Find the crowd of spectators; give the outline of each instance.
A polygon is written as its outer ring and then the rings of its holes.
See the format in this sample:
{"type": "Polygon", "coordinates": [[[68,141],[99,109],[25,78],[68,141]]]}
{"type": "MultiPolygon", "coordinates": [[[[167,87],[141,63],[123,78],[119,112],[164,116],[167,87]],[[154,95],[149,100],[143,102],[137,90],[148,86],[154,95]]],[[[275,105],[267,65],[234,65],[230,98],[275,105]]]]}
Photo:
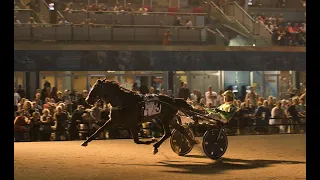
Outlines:
{"type": "MultiPolygon", "coordinates": [[[[305,131],[304,127],[300,127],[295,125],[291,126],[285,124],[304,124],[306,119],[306,89],[304,85],[301,92],[296,88],[290,86],[282,100],[277,100],[277,97],[270,96],[266,99],[254,92],[254,87],[250,87],[250,91],[243,97],[238,97],[238,99],[234,100],[234,105],[238,108],[236,117],[237,121],[230,122],[234,125],[244,127],[251,124],[258,126],[254,129],[258,132],[269,132],[268,128],[262,126],[269,125],[275,125],[279,124],[279,128],[276,128],[277,132],[285,133],[294,132],[300,133],[305,131]]],[[[225,91],[219,91],[219,93],[213,91],[211,85],[203,96],[199,90],[195,90],[191,93],[185,82],[179,92],[179,97],[192,102],[195,106],[195,108],[214,108],[219,106],[224,103],[222,93],[225,91]]],[[[232,90],[232,86],[228,89],[232,90]]]]}
{"type": "Polygon", "coordinates": [[[272,32],[272,38],[274,45],[283,46],[306,46],[306,21],[300,22],[296,22],[285,20],[285,19],[281,13],[278,17],[274,16],[267,16],[262,13],[263,14],[251,14],[251,15],[257,22],[260,21],[272,32]]]}
{"type": "MultiPolygon", "coordinates": [[[[93,133],[108,120],[110,106],[99,101],[92,107],[87,104],[85,100],[88,94],[88,90],[84,90],[80,95],[75,91],[66,90],[63,92],[57,91],[56,87],[51,87],[50,83],[46,82],[43,89],[38,89],[34,97],[29,99],[26,98],[26,94],[21,86],[14,90],[14,123],[15,141],[23,141],[27,140],[34,141],[63,140],[71,140],[84,139],[93,133]]],[[[254,92],[253,86],[242,102],[239,98],[233,102],[242,115],[240,123],[248,125],[246,118],[255,119],[255,125],[282,124],[296,124],[305,123],[306,103],[306,89],[300,92],[297,89],[290,87],[288,91],[288,98],[278,101],[275,97],[269,96],[266,100],[254,92]]],[[[197,104],[197,107],[215,108],[224,103],[222,95],[223,91],[215,92],[210,86],[203,96],[199,90],[190,91],[185,82],[180,89],[177,97],[182,98],[192,103],[197,104]]],[[[160,137],[162,130],[158,120],[152,121],[154,122],[142,124],[140,135],[143,137],[160,137]]],[[[99,139],[112,138],[130,138],[130,133],[126,130],[118,127],[114,127],[107,130],[99,135],[99,139]]],[[[144,94],[156,94],[167,95],[171,97],[175,97],[171,91],[166,92],[163,88],[160,92],[152,87],[148,88],[145,84],[139,87],[134,83],[132,90],[144,94]]],[[[280,125],[280,131],[285,132],[300,131],[300,129],[288,129],[288,126],[280,125]]]]}

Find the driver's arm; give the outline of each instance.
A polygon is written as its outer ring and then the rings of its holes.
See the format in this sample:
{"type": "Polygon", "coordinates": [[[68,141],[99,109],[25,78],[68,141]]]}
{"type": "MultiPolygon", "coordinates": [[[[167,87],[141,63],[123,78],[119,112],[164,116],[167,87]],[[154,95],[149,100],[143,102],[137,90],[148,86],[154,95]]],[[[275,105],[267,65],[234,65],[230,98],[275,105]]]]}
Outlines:
{"type": "Polygon", "coordinates": [[[236,108],[232,106],[231,105],[229,112],[224,111],[217,108],[216,111],[216,112],[221,114],[227,118],[229,120],[233,115],[236,111],[236,108]]]}

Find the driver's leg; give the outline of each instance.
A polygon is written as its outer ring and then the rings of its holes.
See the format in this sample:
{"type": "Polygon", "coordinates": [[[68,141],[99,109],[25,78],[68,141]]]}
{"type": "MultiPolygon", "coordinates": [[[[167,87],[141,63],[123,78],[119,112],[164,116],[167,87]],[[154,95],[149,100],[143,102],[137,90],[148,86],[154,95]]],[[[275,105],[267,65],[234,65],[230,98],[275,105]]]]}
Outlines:
{"type": "Polygon", "coordinates": [[[222,123],[227,123],[228,121],[220,116],[218,113],[212,113],[208,115],[210,116],[209,117],[215,120],[218,120],[224,122],[222,123]]]}

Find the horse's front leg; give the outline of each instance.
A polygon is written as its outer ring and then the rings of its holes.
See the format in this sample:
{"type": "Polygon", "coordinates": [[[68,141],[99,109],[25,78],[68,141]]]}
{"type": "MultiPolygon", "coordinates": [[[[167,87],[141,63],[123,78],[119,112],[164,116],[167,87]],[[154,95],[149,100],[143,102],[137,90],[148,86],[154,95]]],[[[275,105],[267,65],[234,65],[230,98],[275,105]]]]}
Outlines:
{"type": "Polygon", "coordinates": [[[146,141],[140,141],[139,138],[138,132],[139,134],[138,128],[131,128],[130,130],[135,143],[138,144],[143,144],[150,145],[152,143],[156,142],[156,140],[146,141]]]}
{"type": "Polygon", "coordinates": [[[171,136],[171,132],[170,130],[169,123],[167,122],[163,122],[164,134],[159,141],[155,144],[154,143],[154,147],[153,154],[154,154],[158,153],[158,149],[163,142],[171,136]]]}
{"type": "Polygon", "coordinates": [[[82,144],[81,146],[87,146],[89,142],[96,138],[98,135],[106,129],[112,126],[112,122],[111,119],[109,120],[102,126],[93,134],[83,143],[82,144]]]}

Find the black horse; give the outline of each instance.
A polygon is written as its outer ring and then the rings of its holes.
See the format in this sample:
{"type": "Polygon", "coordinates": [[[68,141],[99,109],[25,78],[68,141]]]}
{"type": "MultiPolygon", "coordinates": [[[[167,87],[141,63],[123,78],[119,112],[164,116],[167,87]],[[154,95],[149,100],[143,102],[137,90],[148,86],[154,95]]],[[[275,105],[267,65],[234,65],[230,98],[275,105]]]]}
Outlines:
{"type": "Polygon", "coordinates": [[[115,81],[110,81],[106,80],[98,80],[91,89],[86,99],[86,100],[91,106],[96,100],[101,99],[106,103],[110,103],[112,107],[110,111],[109,120],[82,144],[82,146],[87,146],[89,142],[93,140],[100,132],[109,127],[115,125],[120,125],[130,130],[136,144],[150,144],[156,141],[140,141],[138,135],[139,130],[138,125],[145,122],[148,122],[155,118],[159,118],[162,123],[164,130],[164,134],[159,141],[155,143],[153,153],[156,154],[160,146],[165,140],[171,136],[170,127],[175,129],[185,136],[191,145],[198,143],[195,140],[188,136],[185,130],[177,121],[175,117],[178,111],[182,111],[189,116],[195,117],[193,113],[193,108],[187,102],[182,99],[176,98],[174,99],[165,95],[150,95],[145,96],[123,88],[115,81]],[[144,113],[149,109],[156,108],[157,113],[154,113],[149,116],[144,113]],[[152,104],[148,108],[147,104],[152,104]]]}

